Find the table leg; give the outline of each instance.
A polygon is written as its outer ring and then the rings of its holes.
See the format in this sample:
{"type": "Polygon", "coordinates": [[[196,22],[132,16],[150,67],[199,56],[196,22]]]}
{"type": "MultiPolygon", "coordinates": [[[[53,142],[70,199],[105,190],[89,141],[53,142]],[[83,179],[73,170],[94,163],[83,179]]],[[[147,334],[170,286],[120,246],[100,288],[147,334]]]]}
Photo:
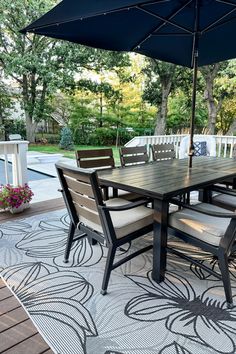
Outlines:
{"type": "Polygon", "coordinates": [[[200,189],[199,191],[199,195],[198,200],[202,202],[209,203],[211,200],[212,195],[212,191],[208,190],[210,189],[204,188],[206,189],[200,189]]]}
{"type": "Polygon", "coordinates": [[[154,200],[154,228],[153,251],[153,264],[152,279],[159,283],[164,280],[166,267],[166,256],[167,234],[167,223],[169,204],[167,201],[161,200],[154,200]]]}
{"type": "Polygon", "coordinates": [[[233,182],[232,187],[234,189],[236,189],[236,178],[233,178],[233,182]]]}

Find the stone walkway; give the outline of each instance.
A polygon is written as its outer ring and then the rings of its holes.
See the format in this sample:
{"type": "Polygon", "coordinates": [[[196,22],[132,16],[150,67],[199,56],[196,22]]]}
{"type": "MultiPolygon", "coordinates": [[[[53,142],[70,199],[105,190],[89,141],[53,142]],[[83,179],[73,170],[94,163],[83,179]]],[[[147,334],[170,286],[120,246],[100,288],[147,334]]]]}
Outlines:
{"type": "MultiPolygon", "coordinates": [[[[28,168],[35,171],[47,174],[55,178],[42,179],[44,180],[29,181],[29,185],[34,193],[34,196],[31,203],[34,203],[49,200],[60,198],[62,194],[58,190],[60,187],[60,185],[55,167],[55,162],[43,163],[38,163],[38,159],[34,158],[34,156],[38,155],[44,156],[48,156],[49,154],[40,153],[32,151],[27,153],[28,161],[28,168]]],[[[76,166],[76,162],[75,160],[63,157],[59,157],[58,161],[68,164],[72,166],[76,166]]]]}

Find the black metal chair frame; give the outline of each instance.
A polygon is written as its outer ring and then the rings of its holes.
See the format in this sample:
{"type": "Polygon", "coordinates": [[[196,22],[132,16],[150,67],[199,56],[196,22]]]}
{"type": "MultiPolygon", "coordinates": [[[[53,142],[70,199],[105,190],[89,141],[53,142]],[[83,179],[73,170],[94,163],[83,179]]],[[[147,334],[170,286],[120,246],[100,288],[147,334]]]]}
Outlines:
{"type": "Polygon", "coordinates": [[[235,241],[236,237],[236,213],[231,213],[215,212],[204,210],[200,210],[191,205],[182,203],[174,198],[171,202],[183,208],[189,209],[203,214],[215,217],[227,218],[231,218],[229,225],[224,235],[220,241],[219,246],[215,246],[198,239],[195,237],[185,233],[179,230],[169,226],[169,233],[173,235],[194,246],[199,247],[205,251],[212,254],[218,258],[219,266],[221,273],[221,275],[197,260],[191,257],[186,255],[179,251],[168,246],[167,249],[168,251],[177,255],[197,265],[201,268],[213,275],[219,279],[222,280],[226,297],[227,307],[232,309],[233,305],[232,292],[230,279],[230,275],[228,267],[228,260],[231,253],[236,250],[236,245],[235,241]]]}
{"type": "Polygon", "coordinates": [[[105,295],[106,294],[111,271],[138,255],[151,249],[154,245],[149,245],[133,253],[114,263],[115,254],[117,249],[123,245],[130,242],[135,239],[153,230],[153,225],[146,226],[119,239],[116,237],[115,232],[109,211],[118,211],[129,210],[138,206],[145,205],[147,204],[147,200],[141,200],[121,206],[113,207],[106,206],[104,202],[98,180],[96,171],[94,171],[71,167],[61,164],[56,164],[57,171],[62,188],[62,193],[70,218],[70,223],[64,260],[67,264],[69,257],[70,251],[73,243],[87,236],[92,245],[93,243],[100,242],[108,247],[108,252],[102,285],[101,294],[105,295]],[[91,184],[101,223],[104,234],[99,233],[80,222],[79,216],[75,207],[71,193],[64,175],[64,171],[76,178],[84,177],[91,184]],[[81,233],[75,237],[75,230],[78,229],[81,233]]]}

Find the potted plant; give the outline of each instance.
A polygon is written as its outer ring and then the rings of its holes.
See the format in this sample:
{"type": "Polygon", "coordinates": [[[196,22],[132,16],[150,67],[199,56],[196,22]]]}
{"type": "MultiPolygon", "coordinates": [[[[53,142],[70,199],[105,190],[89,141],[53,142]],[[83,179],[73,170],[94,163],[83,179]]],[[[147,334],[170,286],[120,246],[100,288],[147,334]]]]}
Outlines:
{"type": "Polygon", "coordinates": [[[8,184],[6,185],[4,185],[0,186],[0,209],[9,210],[13,213],[18,213],[22,211],[29,206],[29,202],[31,201],[33,195],[34,195],[27,183],[23,186],[19,186],[15,187],[8,184]]]}

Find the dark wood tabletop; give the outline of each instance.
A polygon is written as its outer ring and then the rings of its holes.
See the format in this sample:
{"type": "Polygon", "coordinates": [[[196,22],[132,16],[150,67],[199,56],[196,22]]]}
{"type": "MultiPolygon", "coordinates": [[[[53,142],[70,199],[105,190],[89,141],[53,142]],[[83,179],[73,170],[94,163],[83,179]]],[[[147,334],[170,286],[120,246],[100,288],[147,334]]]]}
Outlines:
{"type": "Polygon", "coordinates": [[[123,189],[132,192],[141,194],[147,197],[162,199],[169,198],[179,194],[204,187],[224,180],[229,177],[234,177],[236,174],[236,163],[231,159],[204,158],[206,159],[198,158],[193,159],[193,167],[189,169],[187,159],[180,160],[176,159],[171,161],[164,161],[108,170],[98,171],[99,181],[106,186],[111,186],[118,189],[123,189]]]}
{"type": "MultiPolygon", "coordinates": [[[[198,168],[206,168],[209,170],[225,171],[229,172],[236,173],[236,159],[228,158],[210,157],[204,156],[200,156],[198,157],[194,157],[193,160],[193,167],[198,168]]],[[[175,160],[180,162],[177,164],[186,165],[186,167],[188,163],[188,159],[180,159],[182,160],[175,160]]]]}
{"type": "Polygon", "coordinates": [[[236,178],[236,163],[234,159],[229,159],[206,157],[197,157],[193,159],[193,166],[190,170],[188,166],[188,159],[181,160],[177,159],[144,164],[122,168],[98,171],[99,180],[102,185],[137,193],[146,197],[150,197],[153,199],[154,211],[154,226],[153,249],[153,263],[152,276],[155,281],[160,282],[164,280],[166,267],[166,253],[168,220],[169,204],[170,198],[180,194],[189,192],[193,190],[203,189],[213,184],[224,181],[229,178],[236,178]]]}

